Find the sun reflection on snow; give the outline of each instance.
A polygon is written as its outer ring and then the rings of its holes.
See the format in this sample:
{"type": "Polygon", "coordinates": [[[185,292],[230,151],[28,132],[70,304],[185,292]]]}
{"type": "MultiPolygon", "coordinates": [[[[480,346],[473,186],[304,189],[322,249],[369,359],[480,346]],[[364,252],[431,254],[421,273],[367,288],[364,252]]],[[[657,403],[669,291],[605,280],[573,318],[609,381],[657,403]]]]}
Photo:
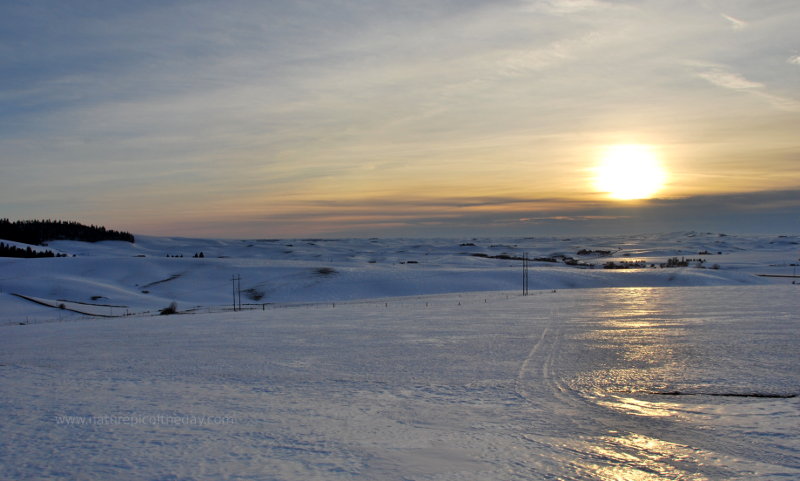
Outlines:
{"type": "Polygon", "coordinates": [[[652,402],[630,397],[626,397],[612,396],[611,398],[597,401],[599,405],[618,410],[624,411],[632,415],[654,417],[674,417],[680,415],[680,405],[675,403],[661,402],[652,402]]]}
{"type": "MultiPolygon", "coordinates": [[[[684,320],[665,315],[663,293],[656,288],[614,289],[605,299],[602,309],[596,316],[589,334],[584,338],[594,352],[602,352],[605,360],[601,368],[589,372],[575,381],[577,389],[587,394],[593,403],[623,415],[639,417],[685,419],[685,411],[681,405],[666,401],[641,399],[636,393],[649,393],[665,389],[679,377],[687,361],[680,348],[681,341],[688,333],[684,320]]],[[[691,461],[704,456],[695,449],[637,433],[610,431],[608,435],[596,438],[586,448],[591,460],[586,467],[593,478],[605,480],[647,481],[665,479],[700,480],[708,478],[693,472],[691,461]]]]}
{"type": "MultiPolygon", "coordinates": [[[[583,438],[572,450],[580,460],[574,465],[579,477],[588,479],[644,481],[666,479],[696,480],[729,479],[736,473],[755,474],[756,468],[796,474],[792,469],[776,468],[773,460],[761,463],[763,458],[742,458],[717,447],[727,445],[727,438],[716,440],[717,432],[732,433],[734,439],[746,439],[754,433],[785,433],[774,427],[776,418],[761,414],[764,404],[738,398],[727,399],[680,395],[689,393],[702,394],[710,389],[736,391],[730,387],[744,377],[739,371],[758,365],[758,358],[742,356],[737,332],[717,333],[720,324],[727,326],[740,319],[735,313],[730,314],[731,321],[715,312],[710,314],[702,296],[684,290],[638,289],[610,289],[577,321],[583,329],[572,338],[577,344],[575,355],[586,369],[576,369],[568,381],[569,387],[594,409],[604,429],[603,433],[583,438]],[[728,354],[732,347],[740,348],[734,357],[728,354]],[[767,427],[755,427],[759,421],[767,427]]],[[[753,442],[740,452],[749,450],[782,459],[786,452],[753,442]]],[[[763,355],[764,349],[749,351],[763,355]]]]}
{"type": "Polygon", "coordinates": [[[583,392],[606,393],[629,393],[658,391],[668,386],[672,380],[679,378],[680,371],[686,366],[687,358],[681,354],[678,340],[687,334],[684,323],[681,319],[668,318],[657,306],[663,306],[662,290],[648,288],[633,288],[629,289],[616,289],[609,293],[597,317],[600,321],[594,321],[591,332],[584,339],[588,341],[590,349],[602,351],[609,357],[601,369],[595,370],[577,380],[577,388],[583,392]]]}
{"type": "Polygon", "coordinates": [[[592,455],[609,463],[608,465],[598,463],[591,467],[592,474],[598,479],[606,481],[645,481],[669,479],[694,480],[706,480],[705,476],[693,473],[676,466],[686,460],[694,459],[703,454],[688,446],[668,442],[640,434],[630,433],[622,436],[607,436],[602,438],[590,448],[592,455]]]}

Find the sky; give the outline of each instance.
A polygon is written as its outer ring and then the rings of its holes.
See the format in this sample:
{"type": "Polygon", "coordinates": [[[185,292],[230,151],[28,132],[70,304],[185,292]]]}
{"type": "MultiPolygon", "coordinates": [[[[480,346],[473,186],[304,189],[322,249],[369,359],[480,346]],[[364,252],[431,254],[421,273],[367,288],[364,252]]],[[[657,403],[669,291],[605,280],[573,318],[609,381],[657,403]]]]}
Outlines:
{"type": "Polygon", "coordinates": [[[798,233],[800,227],[800,4],[795,0],[478,0],[66,1],[31,1],[0,4],[0,218],[75,220],[139,234],[236,238],[609,234],[693,230],[736,233],[798,233]],[[632,146],[655,159],[659,172],[636,169],[637,157],[609,172],[602,159],[619,146],[632,146]],[[631,185],[659,179],[644,198],[624,200],[596,180],[601,174],[631,185]]]}

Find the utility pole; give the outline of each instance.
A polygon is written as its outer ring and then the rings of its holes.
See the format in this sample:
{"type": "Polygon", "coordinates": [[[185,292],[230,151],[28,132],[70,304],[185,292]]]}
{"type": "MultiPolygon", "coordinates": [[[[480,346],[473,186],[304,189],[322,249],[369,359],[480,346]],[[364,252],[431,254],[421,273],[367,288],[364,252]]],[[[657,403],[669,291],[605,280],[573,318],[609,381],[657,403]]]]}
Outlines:
{"type": "Polygon", "coordinates": [[[523,261],[523,277],[522,282],[523,286],[522,293],[523,296],[527,296],[529,293],[529,284],[528,263],[528,259],[527,252],[523,252],[522,263],[523,261]]]}
{"type": "Polygon", "coordinates": [[[232,276],[232,286],[233,304],[233,308],[234,312],[237,311],[237,297],[238,299],[238,310],[241,310],[241,298],[240,281],[241,277],[238,275],[234,275],[236,276],[232,276]]]}

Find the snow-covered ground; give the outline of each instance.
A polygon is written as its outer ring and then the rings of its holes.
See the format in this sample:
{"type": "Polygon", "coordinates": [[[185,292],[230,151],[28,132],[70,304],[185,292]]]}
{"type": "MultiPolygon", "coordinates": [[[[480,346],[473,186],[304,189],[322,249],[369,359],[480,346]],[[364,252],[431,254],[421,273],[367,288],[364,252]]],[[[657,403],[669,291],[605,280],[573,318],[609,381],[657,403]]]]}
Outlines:
{"type": "Polygon", "coordinates": [[[0,339],[0,479],[251,479],[255,480],[368,479],[590,479],[613,480],[688,479],[797,479],[800,475],[799,397],[800,322],[797,285],[769,286],[581,289],[538,292],[524,298],[516,293],[470,293],[224,313],[119,318],[3,327],[0,339]]]}
{"type": "Polygon", "coordinates": [[[739,236],[690,232],[655,235],[583,238],[424,239],[258,240],[221,240],[139,237],[136,243],[116,242],[87,243],[66,241],[51,242],[48,248],[71,257],[36,259],[0,258],[0,324],[34,322],[81,317],[77,312],[113,316],[136,313],[154,313],[176,301],[179,310],[220,308],[233,305],[233,276],[240,276],[242,304],[328,302],[361,299],[462,292],[514,290],[521,289],[521,261],[517,260],[525,251],[532,260],[529,275],[531,290],[603,287],[733,285],[793,282],[791,278],[760,277],[756,275],[795,275],[800,259],[800,236],[739,236]],[[671,257],[706,260],[700,267],[693,261],[688,268],[657,268],[671,257]],[[616,270],[602,269],[604,263],[638,262],[647,268],[616,270]],[[12,294],[26,296],[44,303],[39,305],[12,294]],[[578,266],[565,265],[564,258],[572,258],[578,266]],[[192,257],[202,252],[203,258],[192,257]]]}
{"type": "Polygon", "coordinates": [[[0,479],[292,480],[363,479],[391,480],[584,479],[615,480],[688,479],[800,479],[800,369],[800,286],[787,277],[759,277],[755,274],[792,275],[798,256],[798,237],[748,237],[687,233],[655,236],[582,239],[353,240],[231,241],[143,238],[135,244],[54,242],[49,247],[77,257],[0,261],[0,479]],[[529,296],[520,296],[521,261],[469,255],[517,256],[524,251],[532,257],[567,255],[587,264],[636,259],[658,264],[670,257],[707,258],[706,268],[609,270],[582,268],[544,261],[531,263],[529,296]],[[231,312],[232,275],[242,275],[241,288],[264,296],[243,312],[231,312]],[[172,301],[193,314],[149,316],[172,301]],[[120,317],[88,317],[68,309],[107,315],[138,314],[120,317]],[[610,252],[576,255],[580,249],[610,252]]]}

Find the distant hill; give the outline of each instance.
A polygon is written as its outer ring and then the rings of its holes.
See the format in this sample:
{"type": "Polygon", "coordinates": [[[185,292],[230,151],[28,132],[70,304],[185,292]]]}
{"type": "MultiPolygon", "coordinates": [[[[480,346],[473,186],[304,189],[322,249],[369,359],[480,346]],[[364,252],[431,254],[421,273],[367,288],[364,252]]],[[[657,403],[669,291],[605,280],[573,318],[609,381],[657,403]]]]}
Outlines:
{"type": "Polygon", "coordinates": [[[72,221],[46,220],[29,220],[11,221],[7,219],[0,219],[0,239],[8,240],[33,245],[39,245],[52,240],[72,240],[88,242],[96,242],[106,240],[117,240],[135,243],[134,236],[127,232],[108,229],[102,226],[88,226],[72,221]]]}

